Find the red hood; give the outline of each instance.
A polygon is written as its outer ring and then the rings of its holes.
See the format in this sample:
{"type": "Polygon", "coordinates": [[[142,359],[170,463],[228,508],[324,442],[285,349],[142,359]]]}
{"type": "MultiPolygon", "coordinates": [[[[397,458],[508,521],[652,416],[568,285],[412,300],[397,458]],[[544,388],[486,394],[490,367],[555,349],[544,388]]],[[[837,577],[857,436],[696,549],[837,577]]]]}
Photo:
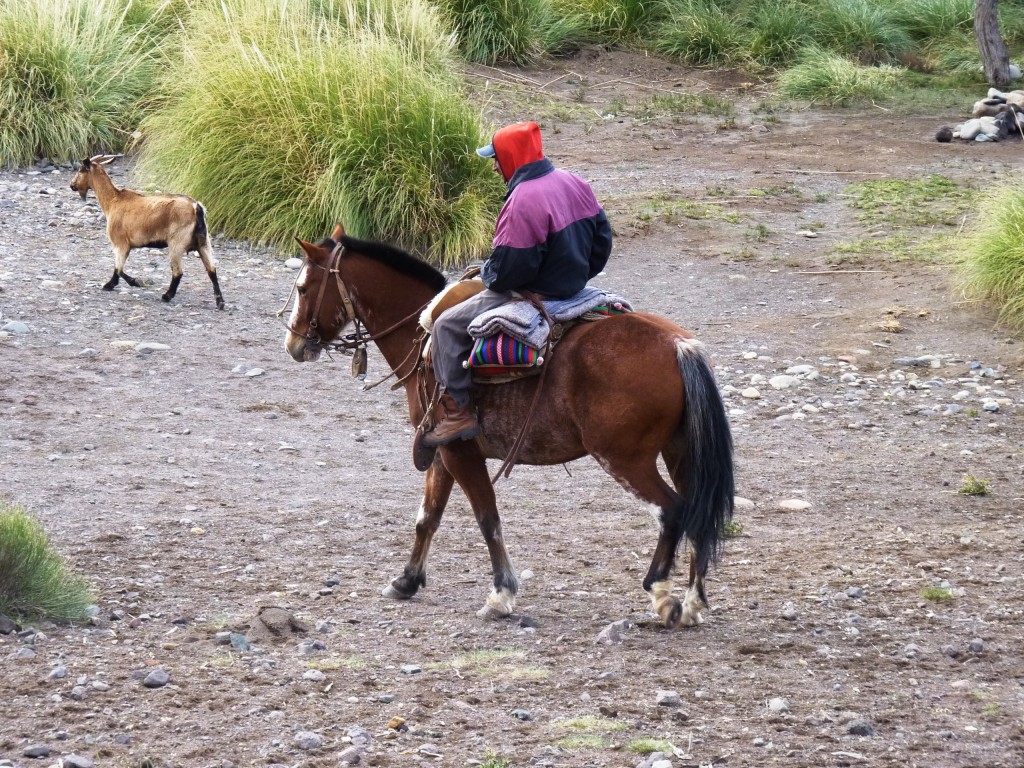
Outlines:
{"type": "Polygon", "coordinates": [[[492,141],[498,163],[505,181],[509,181],[519,167],[544,158],[541,136],[539,126],[534,122],[530,121],[507,126],[496,132],[492,141]]]}

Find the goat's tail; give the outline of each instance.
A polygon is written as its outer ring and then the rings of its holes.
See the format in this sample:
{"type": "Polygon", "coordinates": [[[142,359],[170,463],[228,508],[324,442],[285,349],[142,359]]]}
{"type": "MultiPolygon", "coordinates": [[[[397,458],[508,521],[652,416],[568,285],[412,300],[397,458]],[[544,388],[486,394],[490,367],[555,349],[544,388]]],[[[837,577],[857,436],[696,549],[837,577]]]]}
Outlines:
{"type": "Polygon", "coordinates": [[[204,243],[208,241],[208,233],[205,208],[198,200],[195,204],[195,214],[196,218],[193,236],[193,240],[198,243],[204,243]]]}

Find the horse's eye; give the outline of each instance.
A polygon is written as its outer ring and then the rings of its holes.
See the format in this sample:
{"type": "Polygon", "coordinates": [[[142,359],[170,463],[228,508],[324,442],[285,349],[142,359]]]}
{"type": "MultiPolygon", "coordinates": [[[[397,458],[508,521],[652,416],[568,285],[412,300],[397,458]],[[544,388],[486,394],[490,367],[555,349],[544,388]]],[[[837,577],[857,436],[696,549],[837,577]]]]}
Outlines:
{"type": "Polygon", "coordinates": [[[306,286],[302,285],[297,287],[297,292],[301,295],[305,295],[307,291],[307,290],[306,286]]]}

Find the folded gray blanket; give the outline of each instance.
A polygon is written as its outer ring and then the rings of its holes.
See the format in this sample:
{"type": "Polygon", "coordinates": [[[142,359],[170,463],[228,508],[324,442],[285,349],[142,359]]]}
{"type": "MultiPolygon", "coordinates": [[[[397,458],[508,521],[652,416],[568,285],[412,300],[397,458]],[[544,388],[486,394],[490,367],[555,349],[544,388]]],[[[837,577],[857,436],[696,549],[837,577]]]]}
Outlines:
{"type": "MultiPolygon", "coordinates": [[[[468,327],[470,335],[476,338],[486,338],[502,332],[536,348],[541,348],[547,341],[550,331],[549,325],[536,307],[524,300],[513,300],[476,317],[468,327]]],[[[568,299],[544,301],[545,309],[555,322],[566,322],[577,318],[598,306],[605,305],[616,306],[628,311],[633,310],[626,299],[589,286],[568,299]]]]}

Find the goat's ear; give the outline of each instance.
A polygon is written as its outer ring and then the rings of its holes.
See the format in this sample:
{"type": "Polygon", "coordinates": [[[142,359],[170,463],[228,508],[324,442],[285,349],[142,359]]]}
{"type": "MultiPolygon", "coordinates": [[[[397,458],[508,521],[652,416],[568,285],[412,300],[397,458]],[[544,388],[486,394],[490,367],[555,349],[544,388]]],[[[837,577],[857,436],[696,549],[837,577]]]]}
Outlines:
{"type": "Polygon", "coordinates": [[[330,235],[331,239],[337,242],[340,241],[341,237],[345,235],[345,230],[340,222],[335,225],[334,229],[330,235]]]}

